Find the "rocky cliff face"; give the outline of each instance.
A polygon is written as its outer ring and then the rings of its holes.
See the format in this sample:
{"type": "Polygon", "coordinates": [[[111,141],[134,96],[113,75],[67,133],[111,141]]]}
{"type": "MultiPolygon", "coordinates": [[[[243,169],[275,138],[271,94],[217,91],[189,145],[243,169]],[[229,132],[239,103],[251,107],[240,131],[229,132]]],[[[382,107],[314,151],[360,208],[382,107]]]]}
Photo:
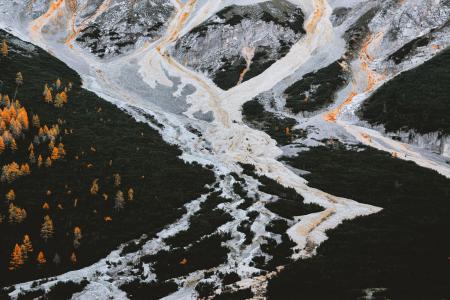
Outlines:
{"type": "Polygon", "coordinates": [[[206,73],[221,89],[228,89],[261,73],[282,57],[286,55],[292,45],[300,39],[304,33],[303,26],[304,17],[300,9],[286,1],[264,2],[252,5],[242,6],[233,5],[222,10],[181,38],[170,50],[171,55],[184,65],[199,72],[206,73]]]}
{"type": "Polygon", "coordinates": [[[160,0],[135,0],[131,1],[121,0],[75,0],[65,1],[38,0],[34,1],[4,1],[0,3],[0,15],[3,14],[5,19],[11,18],[10,11],[18,12],[17,21],[23,24],[36,20],[46,21],[50,18],[50,22],[41,28],[34,28],[50,38],[55,38],[60,42],[75,39],[78,45],[89,50],[98,57],[109,57],[124,53],[134,48],[145,41],[153,41],[163,34],[170,18],[175,10],[174,6],[170,1],[160,0]]]}
{"type": "MultiPolygon", "coordinates": [[[[129,1],[123,0],[114,0],[106,10],[91,21],[89,25],[81,31],[76,40],[82,47],[87,47],[94,53],[100,57],[108,56],[112,56],[126,52],[145,40],[152,41],[161,36],[165,29],[168,21],[173,12],[174,8],[170,1],[158,0],[129,1]]],[[[90,3],[88,2],[85,10],[82,14],[82,19],[93,15],[99,9],[101,1],[90,3]]]]}

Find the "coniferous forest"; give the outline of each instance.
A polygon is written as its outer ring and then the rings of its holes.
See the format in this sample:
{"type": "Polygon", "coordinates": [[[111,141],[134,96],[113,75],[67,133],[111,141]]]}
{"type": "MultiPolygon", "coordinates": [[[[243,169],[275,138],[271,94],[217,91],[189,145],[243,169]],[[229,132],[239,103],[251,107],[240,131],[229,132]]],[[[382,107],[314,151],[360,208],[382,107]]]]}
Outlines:
{"type": "Polygon", "coordinates": [[[38,48],[28,51],[17,45],[17,40],[10,42],[11,36],[1,32],[2,54],[0,58],[1,127],[0,150],[1,177],[0,188],[0,236],[0,278],[2,285],[53,275],[88,265],[103,257],[122,243],[146,234],[150,237],[163,226],[183,214],[182,203],[199,196],[214,179],[213,174],[197,165],[187,164],[178,158],[181,153],[178,149],[163,142],[159,134],[145,123],[139,123],[116,107],[82,88],[79,77],[65,65],[38,48]]]}

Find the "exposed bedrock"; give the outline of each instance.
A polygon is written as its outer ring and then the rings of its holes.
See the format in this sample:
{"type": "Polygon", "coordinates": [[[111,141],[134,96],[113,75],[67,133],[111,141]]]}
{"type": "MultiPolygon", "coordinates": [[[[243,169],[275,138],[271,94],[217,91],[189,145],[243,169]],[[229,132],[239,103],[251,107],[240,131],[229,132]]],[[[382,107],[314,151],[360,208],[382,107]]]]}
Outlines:
{"type": "Polygon", "coordinates": [[[275,62],[287,54],[293,44],[300,40],[304,33],[303,26],[304,16],[301,9],[286,1],[281,0],[260,3],[247,6],[231,6],[222,10],[181,38],[170,50],[170,54],[187,67],[207,74],[221,89],[228,89],[254,77],[262,73],[275,62]]]}
{"type": "Polygon", "coordinates": [[[402,131],[387,134],[395,139],[398,139],[405,143],[412,144],[424,149],[430,150],[443,156],[450,159],[450,135],[443,134],[440,132],[435,132],[424,134],[420,134],[413,131],[406,132],[402,131]]]}
{"type": "MultiPolygon", "coordinates": [[[[154,40],[160,37],[164,32],[171,16],[174,11],[174,8],[170,1],[158,0],[141,0],[137,1],[113,0],[111,5],[92,22],[81,31],[76,40],[81,46],[89,48],[93,53],[100,57],[118,55],[134,48],[138,42],[146,40],[154,40]]],[[[84,20],[95,14],[100,8],[100,1],[88,1],[80,15],[80,19],[84,20]]]]}

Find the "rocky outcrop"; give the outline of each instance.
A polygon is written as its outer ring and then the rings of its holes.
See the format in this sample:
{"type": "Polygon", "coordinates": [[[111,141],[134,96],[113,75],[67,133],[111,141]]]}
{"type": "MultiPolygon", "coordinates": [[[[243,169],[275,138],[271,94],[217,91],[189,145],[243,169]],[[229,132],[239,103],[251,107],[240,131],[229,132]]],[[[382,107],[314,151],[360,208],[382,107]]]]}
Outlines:
{"type": "Polygon", "coordinates": [[[172,56],[176,58],[179,62],[194,70],[208,74],[221,89],[228,89],[265,71],[268,67],[288,53],[292,45],[298,41],[304,33],[303,26],[304,17],[300,9],[285,0],[265,2],[247,6],[230,6],[217,13],[201,25],[182,37],[170,51],[172,56]]]}
{"type": "Polygon", "coordinates": [[[411,130],[406,132],[404,131],[399,131],[395,133],[386,134],[394,139],[399,140],[405,143],[411,144],[419,147],[439,154],[447,158],[450,158],[450,135],[439,132],[434,132],[425,134],[421,134],[411,130]]]}
{"type": "MultiPolygon", "coordinates": [[[[135,1],[115,0],[113,4],[93,21],[90,25],[83,29],[76,39],[79,44],[90,49],[94,53],[100,57],[117,55],[135,47],[136,43],[142,40],[154,40],[160,36],[166,28],[169,19],[174,9],[172,5],[169,1],[159,0],[147,0],[135,1]]],[[[85,17],[96,11],[96,5],[90,4],[85,11],[85,17]]]]}

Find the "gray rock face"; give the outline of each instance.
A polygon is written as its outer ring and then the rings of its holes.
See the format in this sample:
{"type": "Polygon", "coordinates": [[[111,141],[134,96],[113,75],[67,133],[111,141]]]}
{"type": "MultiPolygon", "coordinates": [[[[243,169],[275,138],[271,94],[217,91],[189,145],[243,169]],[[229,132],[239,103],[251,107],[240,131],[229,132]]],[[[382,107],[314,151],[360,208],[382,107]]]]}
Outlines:
{"type": "MultiPolygon", "coordinates": [[[[173,12],[174,8],[169,1],[159,0],[144,0],[136,1],[114,0],[112,5],[87,26],[78,36],[76,40],[80,45],[90,48],[91,51],[100,57],[117,55],[123,53],[132,48],[134,48],[136,43],[141,39],[154,40],[160,36],[164,31],[173,12]]],[[[81,19],[85,19],[94,14],[103,1],[93,1],[86,6],[81,15],[81,19]]]]}
{"type": "Polygon", "coordinates": [[[299,8],[283,0],[267,2],[246,6],[231,6],[221,11],[180,39],[170,51],[172,56],[176,58],[179,62],[192,69],[208,74],[218,86],[224,89],[228,89],[234,86],[240,81],[245,81],[260,74],[288,52],[291,46],[303,36],[303,14],[299,8]],[[251,64],[247,72],[240,78],[249,63],[251,64]]]}
{"type": "Polygon", "coordinates": [[[439,132],[433,132],[425,134],[419,134],[412,130],[407,132],[403,131],[399,131],[395,133],[388,133],[388,135],[394,138],[399,139],[403,142],[410,144],[415,145],[421,148],[426,149],[439,154],[447,158],[450,158],[450,135],[446,135],[439,132]]]}

